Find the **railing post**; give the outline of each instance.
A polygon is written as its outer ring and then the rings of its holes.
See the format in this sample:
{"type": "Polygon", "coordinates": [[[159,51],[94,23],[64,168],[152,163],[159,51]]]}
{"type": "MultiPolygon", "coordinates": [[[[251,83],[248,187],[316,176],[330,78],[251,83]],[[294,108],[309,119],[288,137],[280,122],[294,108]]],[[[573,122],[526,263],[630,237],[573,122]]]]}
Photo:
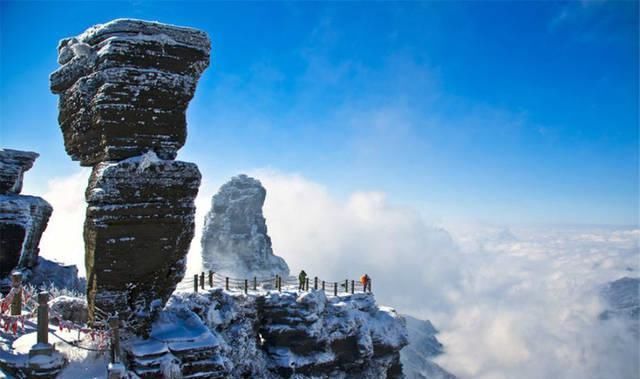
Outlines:
{"type": "Polygon", "coordinates": [[[126,369],[122,363],[109,363],[108,368],[107,379],[120,379],[127,378],[126,369]]]}
{"type": "Polygon", "coordinates": [[[334,284],[334,296],[337,296],[338,290],[338,284],[336,281],[334,284]]]}
{"type": "Polygon", "coordinates": [[[367,282],[368,286],[369,293],[371,293],[372,292],[371,287],[371,279],[369,278],[367,282]]]}
{"type": "Polygon", "coordinates": [[[278,277],[278,291],[281,292],[282,280],[282,279],[279,275],[278,277]]]}
{"type": "Polygon", "coordinates": [[[345,282],[345,293],[348,293],[349,291],[348,283],[348,279],[346,279],[345,282]]]}
{"type": "Polygon", "coordinates": [[[248,292],[248,281],[246,278],[244,281],[244,293],[247,294],[248,292]]]}
{"type": "Polygon", "coordinates": [[[308,278],[306,278],[306,284],[305,282],[306,291],[309,291],[309,283],[310,279],[308,278]]]}
{"type": "Polygon", "coordinates": [[[43,291],[38,294],[38,300],[37,323],[37,344],[48,344],[48,327],[49,323],[48,310],[48,298],[49,296],[47,292],[43,291]]]}
{"type": "Polygon", "coordinates": [[[229,290],[229,277],[225,277],[225,288],[228,292],[229,290]]]}
{"type": "Polygon", "coordinates": [[[256,291],[257,289],[257,277],[254,276],[253,281],[253,290],[256,291]]]}
{"type": "Polygon", "coordinates": [[[111,330],[111,363],[120,363],[120,349],[119,326],[120,321],[118,316],[112,316],[108,318],[108,323],[111,330]]]}
{"type": "Polygon", "coordinates": [[[314,290],[318,290],[318,277],[316,277],[318,276],[314,277],[314,290]]]}
{"type": "Polygon", "coordinates": [[[322,280],[322,290],[325,291],[325,282],[326,281],[322,280]]]}
{"type": "Polygon", "coordinates": [[[278,281],[279,275],[276,274],[275,279],[275,286],[277,289],[278,285],[278,281]]]}
{"type": "Polygon", "coordinates": [[[201,272],[200,279],[200,286],[203,291],[205,288],[205,273],[203,272],[201,272]]]}
{"type": "Polygon", "coordinates": [[[352,280],[351,283],[351,294],[354,294],[355,292],[355,280],[352,280]]]}
{"type": "Polygon", "coordinates": [[[55,352],[53,346],[48,343],[49,324],[48,309],[48,302],[49,296],[47,291],[38,293],[37,338],[37,343],[30,348],[29,355],[29,359],[27,363],[27,369],[32,372],[27,377],[32,377],[32,374],[38,373],[38,375],[33,375],[33,377],[53,377],[62,369],[64,362],[60,354],[55,352]]]}
{"type": "Polygon", "coordinates": [[[196,273],[194,276],[194,292],[198,293],[198,276],[196,273]]]}
{"type": "Polygon", "coordinates": [[[213,285],[213,271],[209,270],[208,273],[209,285],[212,289],[213,285]]]}
{"type": "Polygon", "coordinates": [[[22,273],[18,271],[12,273],[12,290],[14,294],[12,299],[10,308],[10,312],[12,316],[17,316],[21,315],[22,311],[22,273]]]}

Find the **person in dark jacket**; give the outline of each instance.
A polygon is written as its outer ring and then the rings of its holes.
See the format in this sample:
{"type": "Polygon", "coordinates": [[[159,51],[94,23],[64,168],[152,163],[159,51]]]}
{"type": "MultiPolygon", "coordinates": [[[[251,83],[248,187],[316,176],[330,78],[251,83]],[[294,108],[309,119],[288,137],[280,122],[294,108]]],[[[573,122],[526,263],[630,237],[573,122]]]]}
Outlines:
{"type": "Polygon", "coordinates": [[[299,280],[299,290],[304,290],[305,288],[306,281],[307,275],[305,271],[303,269],[298,276],[299,280]]]}

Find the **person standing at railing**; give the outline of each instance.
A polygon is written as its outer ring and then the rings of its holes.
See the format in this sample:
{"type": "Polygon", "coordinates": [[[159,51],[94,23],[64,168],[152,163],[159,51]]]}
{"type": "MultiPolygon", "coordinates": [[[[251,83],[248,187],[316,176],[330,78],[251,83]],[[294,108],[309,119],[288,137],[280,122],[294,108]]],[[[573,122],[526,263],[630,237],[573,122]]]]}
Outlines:
{"type": "Polygon", "coordinates": [[[371,287],[370,284],[371,280],[367,273],[361,276],[360,280],[363,286],[363,292],[367,292],[367,290],[371,291],[371,287]]]}
{"type": "Polygon", "coordinates": [[[303,269],[298,276],[299,282],[299,290],[304,290],[305,288],[306,281],[307,275],[305,271],[303,269]]]}

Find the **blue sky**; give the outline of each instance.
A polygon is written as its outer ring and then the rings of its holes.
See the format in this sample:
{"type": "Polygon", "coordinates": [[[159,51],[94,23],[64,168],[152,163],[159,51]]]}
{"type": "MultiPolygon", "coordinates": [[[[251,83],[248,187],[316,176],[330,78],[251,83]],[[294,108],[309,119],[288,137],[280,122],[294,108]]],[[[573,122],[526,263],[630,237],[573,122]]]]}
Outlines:
{"type": "Polygon", "coordinates": [[[539,223],[638,224],[638,3],[617,1],[577,2],[280,3],[140,2],[98,3],[0,2],[0,146],[38,151],[42,156],[27,178],[33,188],[45,188],[49,180],[78,172],[78,165],[66,156],[57,122],[57,98],[48,91],[48,75],[57,68],[57,40],[83,32],[89,26],[120,17],[142,18],[204,29],[212,40],[212,64],[203,76],[188,112],[188,139],[178,158],[198,163],[208,183],[219,183],[240,172],[263,168],[298,174],[326,185],[339,197],[358,190],[384,191],[393,203],[409,205],[436,219],[468,219],[504,223],[539,223]]]}

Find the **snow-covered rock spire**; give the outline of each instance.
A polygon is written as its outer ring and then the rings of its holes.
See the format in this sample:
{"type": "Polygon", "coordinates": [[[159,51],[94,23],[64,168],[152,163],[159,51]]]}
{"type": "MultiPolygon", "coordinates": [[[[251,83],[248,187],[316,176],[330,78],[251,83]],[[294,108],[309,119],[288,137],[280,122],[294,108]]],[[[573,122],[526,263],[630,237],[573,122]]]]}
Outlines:
{"type": "Polygon", "coordinates": [[[212,208],[205,218],[205,223],[201,240],[203,264],[206,269],[224,273],[241,278],[264,278],[276,275],[289,276],[289,269],[287,263],[280,257],[274,255],[270,238],[267,232],[266,220],[263,215],[262,209],[266,196],[266,190],[259,181],[246,175],[242,174],[233,178],[221,187],[219,191],[212,199],[212,208]]]}
{"type": "Polygon", "coordinates": [[[195,92],[197,81],[209,64],[210,54],[210,40],[204,31],[141,20],[117,19],[104,24],[94,26],[77,36],[63,39],[58,46],[60,68],[50,75],[51,92],[59,95],[59,121],[67,153],[82,165],[93,167],[86,194],[88,205],[84,231],[89,313],[89,319],[93,321],[95,306],[107,312],[116,311],[142,334],[147,332],[155,310],[164,304],[184,275],[188,248],[194,233],[194,202],[202,177],[195,163],[173,161],[186,138],[186,109],[195,92]]]}

